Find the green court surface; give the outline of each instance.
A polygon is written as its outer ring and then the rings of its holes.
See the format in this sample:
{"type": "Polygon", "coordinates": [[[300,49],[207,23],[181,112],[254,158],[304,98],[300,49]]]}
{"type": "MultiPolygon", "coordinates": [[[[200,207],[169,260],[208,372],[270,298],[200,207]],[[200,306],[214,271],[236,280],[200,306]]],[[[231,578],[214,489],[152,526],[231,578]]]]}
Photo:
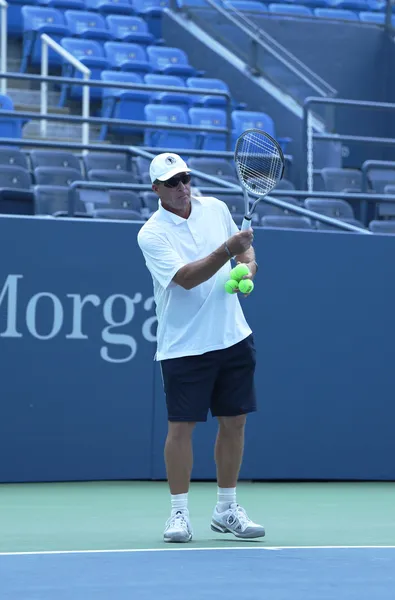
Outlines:
{"type": "MultiPolygon", "coordinates": [[[[30,484],[0,484],[0,553],[21,552],[85,550],[147,549],[170,548],[162,540],[163,529],[170,512],[170,499],[167,484],[163,482],[94,482],[90,483],[30,484]]],[[[239,483],[237,490],[237,501],[245,507],[251,519],[266,525],[266,537],[259,541],[242,541],[230,536],[216,534],[210,530],[211,513],[216,501],[216,483],[192,483],[189,496],[189,506],[195,540],[187,547],[222,548],[239,545],[270,547],[327,546],[395,546],[395,483],[239,483]]]]}

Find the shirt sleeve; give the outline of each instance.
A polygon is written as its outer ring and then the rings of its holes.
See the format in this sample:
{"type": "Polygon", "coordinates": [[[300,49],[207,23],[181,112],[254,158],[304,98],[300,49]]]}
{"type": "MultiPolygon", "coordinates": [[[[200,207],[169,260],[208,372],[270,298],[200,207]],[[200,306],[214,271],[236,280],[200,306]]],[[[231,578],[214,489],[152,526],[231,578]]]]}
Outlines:
{"type": "Polygon", "coordinates": [[[186,263],[172,247],[165,236],[157,235],[141,231],[138,235],[138,243],[145,259],[146,265],[153,278],[155,278],[163,288],[167,288],[176,274],[186,263]]]}

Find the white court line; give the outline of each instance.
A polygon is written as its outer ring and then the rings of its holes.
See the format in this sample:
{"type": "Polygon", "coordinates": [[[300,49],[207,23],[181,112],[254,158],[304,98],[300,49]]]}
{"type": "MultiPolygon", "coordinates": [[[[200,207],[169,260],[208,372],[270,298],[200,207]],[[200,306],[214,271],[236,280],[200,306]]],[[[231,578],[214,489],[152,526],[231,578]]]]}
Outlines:
{"type": "Polygon", "coordinates": [[[288,546],[284,547],[266,546],[261,546],[257,547],[251,546],[211,547],[183,547],[132,549],[110,549],[88,550],[69,550],[47,551],[6,552],[0,552],[0,556],[62,555],[87,554],[105,554],[128,553],[164,552],[185,551],[227,551],[231,550],[244,551],[269,551],[304,550],[316,550],[327,549],[331,550],[344,549],[395,549],[395,545],[356,545],[352,546],[348,545],[338,546],[288,546]]]}

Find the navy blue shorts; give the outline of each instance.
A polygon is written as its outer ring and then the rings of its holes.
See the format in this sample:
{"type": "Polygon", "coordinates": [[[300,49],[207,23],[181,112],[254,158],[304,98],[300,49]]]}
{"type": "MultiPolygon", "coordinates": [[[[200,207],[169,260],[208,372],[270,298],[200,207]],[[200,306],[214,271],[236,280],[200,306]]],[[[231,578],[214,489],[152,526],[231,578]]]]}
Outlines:
{"type": "Polygon", "coordinates": [[[161,365],[169,421],[197,422],[206,421],[209,409],[213,417],[228,416],[235,416],[252,412],[256,410],[256,399],[254,381],[256,357],[253,335],[228,348],[209,352],[199,355],[162,360],[161,365]]]}

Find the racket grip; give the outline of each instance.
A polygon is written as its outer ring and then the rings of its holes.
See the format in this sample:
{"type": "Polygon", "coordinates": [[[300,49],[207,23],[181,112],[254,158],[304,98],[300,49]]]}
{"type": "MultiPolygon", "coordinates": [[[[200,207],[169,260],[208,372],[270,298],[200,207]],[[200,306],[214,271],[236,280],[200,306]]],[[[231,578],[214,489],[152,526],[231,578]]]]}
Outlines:
{"type": "Polygon", "coordinates": [[[244,231],[250,228],[251,226],[251,218],[245,217],[244,218],[241,227],[241,231],[244,231]]]}

